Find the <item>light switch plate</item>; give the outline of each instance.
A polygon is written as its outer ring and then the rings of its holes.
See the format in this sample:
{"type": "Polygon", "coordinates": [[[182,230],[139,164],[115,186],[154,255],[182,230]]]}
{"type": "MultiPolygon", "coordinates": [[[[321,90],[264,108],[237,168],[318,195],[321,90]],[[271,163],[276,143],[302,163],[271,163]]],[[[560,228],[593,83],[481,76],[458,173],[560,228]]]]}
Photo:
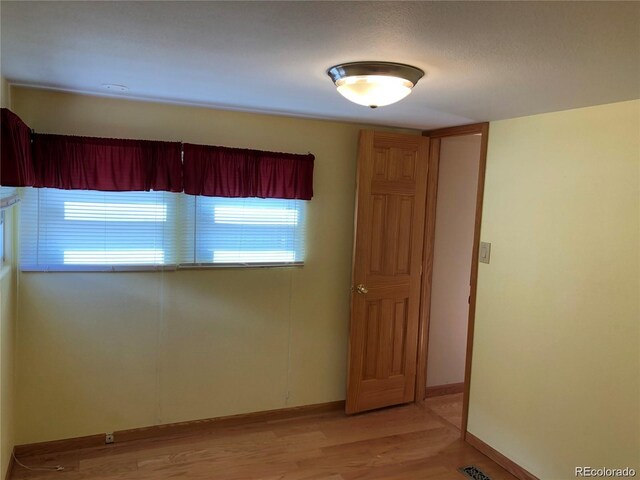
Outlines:
{"type": "Polygon", "coordinates": [[[479,262],[488,264],[490,263],[491,243],[485,242],[480,242],[479,261],[479,262]]]}

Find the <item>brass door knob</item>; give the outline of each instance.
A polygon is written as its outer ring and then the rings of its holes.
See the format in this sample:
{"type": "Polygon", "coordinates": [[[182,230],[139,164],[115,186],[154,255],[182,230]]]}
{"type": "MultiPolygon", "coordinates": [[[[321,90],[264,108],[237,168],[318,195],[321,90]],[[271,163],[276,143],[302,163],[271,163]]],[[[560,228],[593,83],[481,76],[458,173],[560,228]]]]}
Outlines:
{"type": "Polygon", "coordinates": [[[368,288],[363,284],[358,284],[356,288],[357,292],[361,294],[365,294],[368,293],[368,288]]]}

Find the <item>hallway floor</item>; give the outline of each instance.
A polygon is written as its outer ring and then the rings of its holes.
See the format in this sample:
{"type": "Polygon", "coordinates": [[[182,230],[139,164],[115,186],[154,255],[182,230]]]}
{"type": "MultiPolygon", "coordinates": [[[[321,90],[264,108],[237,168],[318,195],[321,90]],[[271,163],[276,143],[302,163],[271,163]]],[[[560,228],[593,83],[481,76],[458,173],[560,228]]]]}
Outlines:
{"type": "Polygon", "coordinates": [[[463,393],[456,393],[458,394],[453,394],[427,398],[425,401],[425,406],[435,414],[442,418],[460,430],[462,418],[463,398],[463,393]]]}

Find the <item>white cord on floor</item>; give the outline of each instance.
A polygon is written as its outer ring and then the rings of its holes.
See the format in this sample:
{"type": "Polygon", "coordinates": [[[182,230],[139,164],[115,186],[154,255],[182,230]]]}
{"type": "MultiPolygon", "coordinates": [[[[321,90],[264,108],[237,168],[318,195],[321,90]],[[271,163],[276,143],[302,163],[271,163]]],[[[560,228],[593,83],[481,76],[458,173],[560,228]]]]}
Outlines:
{"type": "Polygon", "coordinates": [[[64,467],[60,465],[48,467],[30,467],[20,462],[15,455],[15,452],[12,452],[12,456],[15,462],[20,466],[28,470],[33,471],[62,471],[66,469],[64,467]]]}

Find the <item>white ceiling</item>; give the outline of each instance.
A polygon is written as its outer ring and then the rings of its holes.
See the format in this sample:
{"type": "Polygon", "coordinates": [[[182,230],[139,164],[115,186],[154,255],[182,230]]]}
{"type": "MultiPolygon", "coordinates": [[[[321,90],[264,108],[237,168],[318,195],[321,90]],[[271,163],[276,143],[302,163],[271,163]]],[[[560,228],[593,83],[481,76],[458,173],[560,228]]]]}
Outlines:
{"type": "Polygon", "coordinates": [[[321,2],[311,1],[289,2],[1,2],[1,74],[13,83],[105,95],[104,83],[128,85],[126,97],[212,106],[222,108],[278,113],[388,125],[428,128],[500,119],[640,98],[640,2],[321,2]],[[394,105],[373,110],[350,103],[337,93],[325,71],[336,63],[361,60],[395,61],[414,65],[428,72],[408,98],[394,105]]]}

